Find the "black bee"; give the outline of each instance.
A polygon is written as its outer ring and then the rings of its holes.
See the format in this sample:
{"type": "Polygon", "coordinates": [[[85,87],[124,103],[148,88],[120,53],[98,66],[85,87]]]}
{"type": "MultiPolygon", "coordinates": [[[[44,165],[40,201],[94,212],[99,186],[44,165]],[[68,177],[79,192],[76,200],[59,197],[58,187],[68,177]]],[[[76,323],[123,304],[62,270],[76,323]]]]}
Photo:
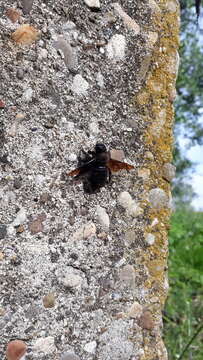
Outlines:
{"type": "Polygon", "coordinates": [[[88,151],[88,154],[83,149],[78,158],[78,167],[67,174],[69,176],[74,176],[75,180],[79,179],[83,181],[83,185],[85,193],[91,194],[96,192],[102,187],[109,183],[111,179],[111,172],[116,172],[123,169],[128,170],[128,171],[134,168],[133,166],[123,162],[111,159],[109,150],[108,152],[104,144],[97,143],[94,151],[88,151]]]}

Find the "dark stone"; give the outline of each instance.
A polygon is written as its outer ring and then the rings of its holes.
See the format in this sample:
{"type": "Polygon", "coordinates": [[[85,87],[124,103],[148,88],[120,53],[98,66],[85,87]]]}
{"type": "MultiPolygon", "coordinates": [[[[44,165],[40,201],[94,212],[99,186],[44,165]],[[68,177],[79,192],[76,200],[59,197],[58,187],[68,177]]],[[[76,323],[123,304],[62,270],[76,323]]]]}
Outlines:
{"type": "Polygon", "coordinates": [[[31,11],[34,0],[21,0],[23,12],[25,15],[30,13],[30,11],[31,11]]]}
{"type": "Polygon", "coordinates": [[[20,80],[22,80],[24,77],[24,73],[23,69],[19,68],[18,67],[16,74],[17,78],[20,80]]]}
{"type": "Polygon", "coordinates": [[[22,184],[22,179],[18,178],[16,180],[15,178],[13,185],[15,189],[17,189],[21,188],[22,184]]]}
{"type": "Polygon", "coordinates": [[[5,238],[7,234],[7,229],[6,225],[2,224],[0,224],[0,240],[5,238]]]}

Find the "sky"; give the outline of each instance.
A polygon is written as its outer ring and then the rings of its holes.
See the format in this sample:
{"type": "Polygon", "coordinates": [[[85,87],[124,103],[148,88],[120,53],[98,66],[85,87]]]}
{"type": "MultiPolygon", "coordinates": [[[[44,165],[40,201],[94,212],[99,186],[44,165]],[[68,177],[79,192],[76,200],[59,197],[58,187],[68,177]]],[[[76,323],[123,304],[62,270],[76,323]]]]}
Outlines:
{"type": "Polygon", "coordinates": [[[187,150],[187,146],[188,140],[183,137],[180,137],[179,140],[181,148],[185,156],[190,160],[195,163],[194,170],[193,168],[193,172],[190,173],[190,183],[192,186],[197,195],[198,196],[194,198],[192,202],[192,207],[193,205],[194,209],[198,211],[201,210],[203,211],[203,146],[197,145],[194,146],[187,150]]]}

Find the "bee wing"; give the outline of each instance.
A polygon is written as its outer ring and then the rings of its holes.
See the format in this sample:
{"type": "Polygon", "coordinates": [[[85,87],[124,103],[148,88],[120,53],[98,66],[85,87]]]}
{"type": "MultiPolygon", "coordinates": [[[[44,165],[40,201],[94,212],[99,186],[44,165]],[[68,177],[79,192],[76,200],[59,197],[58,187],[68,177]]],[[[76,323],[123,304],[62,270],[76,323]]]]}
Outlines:
{"type": "Polygon", "coordinates": [[[67,172],[67,176],[75,176],[79,174],[81,169],[80,167],[78,168],[77,168],[73,170],[68,173],[67,172]]]}
{"type": "Polygon", "coordinates": [[[91,160],[83,165],[82,165],[77,168],[73,170],[68,173],[67,172],[67,176],[75,176],[79,177],[85,175],[87,173],[88,173],[92,166],[94,166],[95,160],[96,159],[91,159],[91,160]]]}
{"type": "Polygon", "coordinates": [[[123,170],[123,169],[128,171],[135,168],[131,165],[117,160],[111,159],[107,162],[107,164],[108,168],[113,172],[118,172],[119,170],[123,170]]]}

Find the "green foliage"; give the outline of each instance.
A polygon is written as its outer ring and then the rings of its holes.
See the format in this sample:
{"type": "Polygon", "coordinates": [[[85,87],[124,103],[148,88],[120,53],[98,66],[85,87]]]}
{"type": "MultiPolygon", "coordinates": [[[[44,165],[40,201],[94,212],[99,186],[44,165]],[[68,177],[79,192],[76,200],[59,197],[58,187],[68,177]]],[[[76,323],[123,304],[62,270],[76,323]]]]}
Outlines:
{"type": "Polygon", "coordinates": [[[194,0],[180,0],[181,10],[181,29],[180,33],[181,43],[179,52],[180,54],[180,62],[179,73],[177,81],[177,99],[175,103],[175,117],[174,136],[175,140],[173,153],[174,161],[177,171],[176,180],[173,185],[173,195],[177,202],[189,203],[195,195],[192,189],[191,185],[186,185],[185,179],[188,177],[188,172],[192,170],[194,164],[184,156],[179,144],[178,137],[183,135],[187,140],[188,148],[196,144],[203,144],[203,125],[201,121],[203,98],[203,68],[202,63],[203,53],[202,42],[200,42],[201,35],[197,25],[194,4],[194,0]]]}
{"type": "Polygon", "coordinates": [[[169,235],[169,275],[170,291],[165,310],[164,318],[165,322],[164,330],[165,334],[165,340],[169,355],[169,360],[178,359],[191,338],[195,335],[195,337],[187,350],[181,359],[203,360],[203,330],[201,327],[203,320],[203,229],[203,212],[195,213],[191,209],[181,208],[174,213],[171,220],[171,229],[169,235]],[[197,336],[195,334],[199,328],[199,332],[197,336]]]}

